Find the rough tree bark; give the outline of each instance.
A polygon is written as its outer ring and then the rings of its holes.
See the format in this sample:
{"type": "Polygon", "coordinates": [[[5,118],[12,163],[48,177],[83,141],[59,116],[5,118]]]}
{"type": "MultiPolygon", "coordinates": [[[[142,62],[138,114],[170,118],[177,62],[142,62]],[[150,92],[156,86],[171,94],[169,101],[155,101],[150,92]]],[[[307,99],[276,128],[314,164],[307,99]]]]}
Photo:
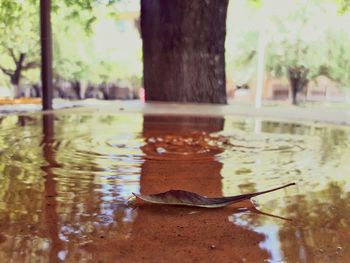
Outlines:
{"type": "Polygon", "coordinates": [[[145,96],[147,101],[168,101],[189,102],[226,103],[226,88],[224,48],[226,31],[226,19],[228,0],[141,0],[141,31],[143,42],[143,55],[145,96]]]}

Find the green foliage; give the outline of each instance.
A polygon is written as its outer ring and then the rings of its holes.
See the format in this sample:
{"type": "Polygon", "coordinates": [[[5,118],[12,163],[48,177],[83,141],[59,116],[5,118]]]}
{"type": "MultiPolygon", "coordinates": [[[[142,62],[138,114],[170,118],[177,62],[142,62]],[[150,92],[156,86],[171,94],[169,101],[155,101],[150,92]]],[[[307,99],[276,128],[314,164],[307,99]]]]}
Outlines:
{"type": "Polygon", "coordinates": [[[331,47],[328,52],[328,58],[326,63],[324,63],[324,67],[319,70],[322,70],[324,75],[326,75],[334,80],[335,80],[346,86],[350,84],[350,51],[348,47],[350,39],[343,31],[339,29],[335,29],[327,33],[328,40],[331,47]]]}
{"type": "Polygon", "coordinates": [[[0,3],[0,29],[1,31],[5,29],[6,25],[8,25],[16,21],[19,15],[22,10],[23,9],[21,4],[17,1],[11,0],[2,0],[0,3]]]}
{"type": "Polygon", "coordinates": [[[25,69],[30,70],[27,75],[27,80],[32,78],[37,79],[35,76],[39,72],[33,73],[32,69],[39,66],[40,61],[39,36],[39,19],[36,8],[28,1],[18,2],[20,1],[5,1],[0,3],[0,29],[2,33],[0,37],[0,66],[10,72],[13,72],[16,68],[16,62],[22,53],[25,55],[24,62],[25,69]],[[7,13],[7,17],[3,16],[7,13]]]}
{"type": "Polygon", "coordinates": [[[345,13],[349,11],[350,7],[350,0],[336,0],[339,4],[340,9],[340,13],[345,13]]]}
{"type": "Polygon", "coordinates": [[[262,7],[262,1],[260,0],[249,0],[250,5],[253,7],[258,9],[262,7]]]}
{"type": "Polygon", "coordinates": [[[313,78],[319,75],[325,75],[345,86],[350,86],[350,52],[348,46],[350,42],[350,34],[348,28],[350,21],[350,13],[339,14],[339,7],[334,0],[302,1],[294,0],[272,0],[268,2],[260,1],[261,7],[256,9],[241,1],[237,0],[235,6],[237,10],[232,17],[232,29],[228,21],[228,28],[226,50],[230,50],[227,54],[227,62],[233,66],[228,67],[229,77],[233,74],[234,82],[240,82],[242,78],[242,72],[246,72],[246,78],[254,79],[256,72],[258,40],[259,33],[266,41],[265,55],[267,72],[273,75],[287,77],[290,69],[304,67],[309,71],[308,78],[313,78]],[[244,27],[239,31],[234,27],[244,27]]]}
{"type": "Polygon", "coordinates": [[[256,67],[257,61],[256,57],[258,38],[258,34],[255,20],[250,18],[256,17],[257,11],[255,7],[252,7],[251,3],[244,0],[229,2],[227,23],[226,46],[226,73],[228,80],[232,80],[237,84],[244,84],[248,82],[252,79],[256,71],[256,67]]]}
{"type": "Polygon", "coordinates": [[[54,31],[54,70],[57,77],[69,80],[83,80],[94,83],[113,81],[119,78],[128,79],[141,78],[142,73],[141,54],[141,41],[137,31],[132,20],[122,21],[115,20],[115,17],[108,16],[110,11],[108,7],[101,6],[94,9],[93,14],[96,19],[89,30],[85,30],[81,23],[60,23],[63,17],[55,17],[53,23],[55,24],[54,31]]]}
{"type": "MultiPolygon", "coordinates": [[[[97,1],[87,0],[67,0],[63,1],[53,0],[52,5],[53,57],[54,75],[56,79],[75,80],[81,80],[96,83],[107,81],[113,81],[119,78],[124,79],[136,80],[140,83],[142,71],[141,55],[141,41],[132,17],[125,20],[118,20],[118,1],[114,0],[97,1]]],[[[0,35],[0,66],[13,71],[16,67],[11,52],[13,51],[17,58],[22,52],[26,56],[25,60],[31,64],[30,70],[23,71],[22,83],[39,83],[40,50],[39,13],[39,0],[24,1],[16,0],[2,0],[0,4],[0,30],[5,33],[0,35]]],[[[8,77],[0,71],[0,81],[2,85],[8,77]]]]}
{"type": "Polygon", "coordinates": [[[322,74],[327,76],[345,85],[349,86],[350,82],[349,53],[347,48],[350,38],[348,31],[342,28],[346,18],[338,15],[337,10],[337,6],[327,1],[320,1],[311,3],[296,6],[290,13],[289,17],[281,17],[274,20],[278,25],[279,38],[273,38],[268,45],[267,52],[267,66],[269,71],[278,75],[286,75],[288,69],[303,66],[309,70],[309,78],[313,78],[322,74]],[[323,22],[324,17],[327,17],[327,23],[323,22]]]}

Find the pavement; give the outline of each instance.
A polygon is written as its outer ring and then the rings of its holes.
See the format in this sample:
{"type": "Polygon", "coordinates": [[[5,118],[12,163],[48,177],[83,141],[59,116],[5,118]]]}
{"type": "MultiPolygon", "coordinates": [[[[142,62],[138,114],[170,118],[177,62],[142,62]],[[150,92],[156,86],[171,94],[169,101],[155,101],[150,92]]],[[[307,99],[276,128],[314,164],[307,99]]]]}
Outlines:
{"type": "MultiPolygon", "coordinates": [[[[121,112],[164,115],[181,115],[204,116],[229,116],[261,118],[267,120],[275,120],[287,122],[320,122],[346,125],[350,125],[350,107],[328,107],[322,104],[310,106],[297,106],[281,104],[265,105],[260,109],[248,104],[239,104],[217,105],[209,104],[150,102],[144,103],[136,100],[128,101],[104,101],[93,99],[78,101],[54,100],[54,106],[55,112],[60,111],[92,111],[111,112],[116,113],[121,112]]],[[[0,115],[19,114],[36,113],[41,112],[41,105],[27,104],[23,105],[18,104],[14,105],[0,105],[0,115]]]]}

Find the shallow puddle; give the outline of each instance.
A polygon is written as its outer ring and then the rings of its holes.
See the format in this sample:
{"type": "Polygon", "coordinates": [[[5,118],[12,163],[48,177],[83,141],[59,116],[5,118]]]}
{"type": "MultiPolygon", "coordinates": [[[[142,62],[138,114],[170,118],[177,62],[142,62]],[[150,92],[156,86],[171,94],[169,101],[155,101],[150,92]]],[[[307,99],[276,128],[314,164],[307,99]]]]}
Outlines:
{"type": "Polygon", "coordinates": [[[9,116],[0,118],[0,257],[3,262],[236,262],[348,262],[350,253],[350,127],[312,123],[304,124],[271,122],[260,119],[146,116],[136,114],[72,113],[51,115],[9,116]],[[175,189],[181,189],[209,196],[224,196],[265,190],[296,181],[296,186],[253,198],[253,203],[248,201],[218,209],[145,205],[131,207],[126,204],[132,192],[148,194],[175,189]]]}

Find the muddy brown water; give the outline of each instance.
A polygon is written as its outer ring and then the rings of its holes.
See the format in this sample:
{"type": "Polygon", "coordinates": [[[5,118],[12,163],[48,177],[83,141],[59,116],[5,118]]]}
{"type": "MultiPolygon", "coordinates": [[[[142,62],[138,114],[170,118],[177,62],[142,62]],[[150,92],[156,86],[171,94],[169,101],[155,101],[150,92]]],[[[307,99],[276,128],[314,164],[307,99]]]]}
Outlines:
{"type": "Polygon", "coordinates": [[[143,116],[138,114],[79,113],[47,115],[8,116],[0,118],[0,262],[350,262],[350,127],[309,123],[282,123],[250,118],[223,117],[219,118],[159,116],[143,116]],[[296,181],[297,185],[224,208],[210,209],[148,205],[128,206],[126,202],[132,192],[148,194],[175,189],[181,189],[209,196],[225,196],[264,190],[285,184],[296,181]]]}

